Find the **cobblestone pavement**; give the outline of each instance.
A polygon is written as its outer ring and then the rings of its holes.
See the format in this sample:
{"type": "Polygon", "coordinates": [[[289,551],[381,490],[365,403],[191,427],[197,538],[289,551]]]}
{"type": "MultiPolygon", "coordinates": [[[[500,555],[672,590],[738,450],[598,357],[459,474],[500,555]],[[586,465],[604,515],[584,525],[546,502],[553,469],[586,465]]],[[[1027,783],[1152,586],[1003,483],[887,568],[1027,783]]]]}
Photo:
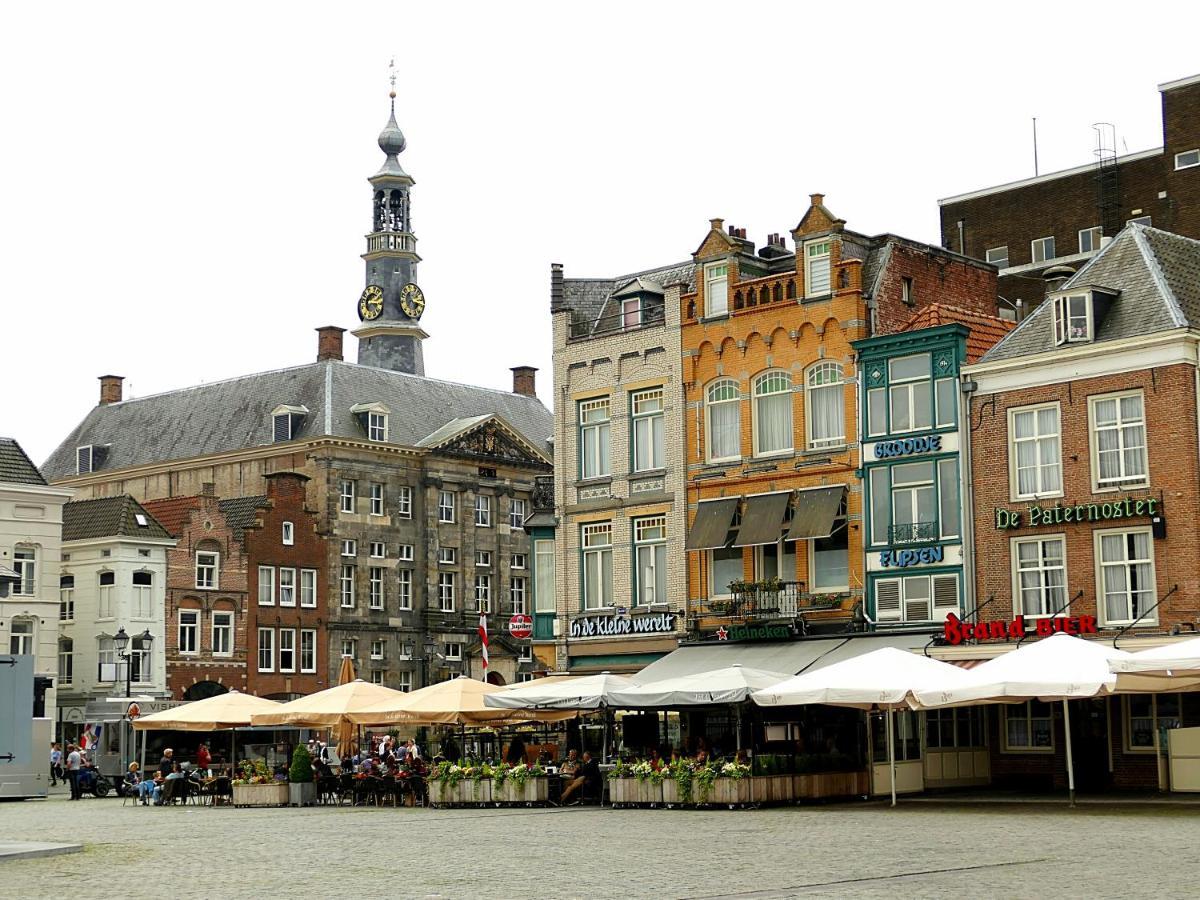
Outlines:
{"type": "Polygon", "coordinates": [[[1200,845],[1200,809],[1170,808],[904,804],[894,810],[878,804],[779,808],[755,811],[612,810],[595,808],[438,810],[353,808],[263,809],[122,807],[120,799],[86,799],[71,806],[57,795],[46,801],[0,804],[0,839],[83,841],[85,850],[70,856],[0,863],[0,896],[30,898],[101,892],[133,897],[264,897],[281,895],[463,898],[619,898],[958,897],[1195,897],[1200,891],[1195,849],[1200,845]]]}

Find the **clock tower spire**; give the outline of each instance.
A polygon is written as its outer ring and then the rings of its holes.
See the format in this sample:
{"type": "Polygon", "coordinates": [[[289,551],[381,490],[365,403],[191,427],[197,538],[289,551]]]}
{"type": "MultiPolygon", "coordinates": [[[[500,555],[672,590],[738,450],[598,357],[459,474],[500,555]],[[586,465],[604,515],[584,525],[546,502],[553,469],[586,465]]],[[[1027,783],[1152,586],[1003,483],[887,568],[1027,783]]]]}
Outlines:
{"type": "Polygon", "coordinates": [[[410,190],[415,181],[400,167],[398,156],[406,148],[406,140],[395,119],[396,74],[393,60],[391,64],[391,115],[377,142],[385,157],[382,167],[368,179],[372,189],[373,207],[371,232],[366,236],[367,248],[364,254],[366,285],[356,306],[362,324],[353,332],[359,341],[358,364],[420,375],[424,373],[421,341],[428,336],[419,324],[425,301],[417,282],[417,265],[420,260],[411,226],[410,190]]]}

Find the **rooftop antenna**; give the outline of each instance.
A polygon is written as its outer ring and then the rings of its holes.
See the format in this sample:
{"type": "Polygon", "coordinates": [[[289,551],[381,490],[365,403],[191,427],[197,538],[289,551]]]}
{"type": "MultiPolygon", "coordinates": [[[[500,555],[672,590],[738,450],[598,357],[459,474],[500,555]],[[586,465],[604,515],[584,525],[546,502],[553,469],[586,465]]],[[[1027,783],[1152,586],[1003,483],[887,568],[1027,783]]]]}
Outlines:
{"type": "Polygon", "coordinates": [[[1032,116],[1033,155],[1035,173],[1036,178],[1039,174],[1038,153],[1037,130],[1037,118],[1032,116]]]}

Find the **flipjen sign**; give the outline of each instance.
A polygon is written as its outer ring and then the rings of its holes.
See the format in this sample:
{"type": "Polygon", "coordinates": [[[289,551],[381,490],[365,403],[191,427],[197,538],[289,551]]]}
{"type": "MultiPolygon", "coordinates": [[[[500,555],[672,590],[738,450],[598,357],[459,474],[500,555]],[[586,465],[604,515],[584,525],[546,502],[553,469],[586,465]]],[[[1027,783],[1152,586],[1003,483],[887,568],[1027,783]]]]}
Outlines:
{"type": "Polygon", "coordinates": [[[951,612],[944,621],[944,638],[950,645],[957,645],[966,640],[1018,639],[1029,636],[1045,637],[1057,633],[1064,633],[1072,635],[1097,634],[1097,618],[1089,615],[1061,617],[1028,619],[1020,615],[1010,621],[997,620],[974,623],[964,622],[951,612]]]}

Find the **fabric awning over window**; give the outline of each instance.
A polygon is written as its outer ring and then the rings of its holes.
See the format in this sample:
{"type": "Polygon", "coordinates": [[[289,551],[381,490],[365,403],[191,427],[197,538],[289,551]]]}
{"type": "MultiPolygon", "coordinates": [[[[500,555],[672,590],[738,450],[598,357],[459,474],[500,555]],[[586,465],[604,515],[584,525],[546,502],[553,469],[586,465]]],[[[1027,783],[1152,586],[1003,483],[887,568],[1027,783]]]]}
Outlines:
{"type": "Polygon", "coordinates": [[[838,485],[818,489],[799,491],[790,528],[785,538],[787,540],[799,540],[829,537],[832,532],[835,518],[841,505],[846,489],[844,485],[838,485]]]}
{"type": "Polygon", "coordinates": [[[733,543],[735,547],[753,546],[776,543],[781,538],[783,521],[792,492],[788,491],[748,497],[737,536],[733,543]]]}
{"type": "Polygon", "coordinates": [[[722,548],[726,546],[729,532],[740,498],[734,497],[700,502],[686,542],[686,550],[702,550],[722,548]]]}

